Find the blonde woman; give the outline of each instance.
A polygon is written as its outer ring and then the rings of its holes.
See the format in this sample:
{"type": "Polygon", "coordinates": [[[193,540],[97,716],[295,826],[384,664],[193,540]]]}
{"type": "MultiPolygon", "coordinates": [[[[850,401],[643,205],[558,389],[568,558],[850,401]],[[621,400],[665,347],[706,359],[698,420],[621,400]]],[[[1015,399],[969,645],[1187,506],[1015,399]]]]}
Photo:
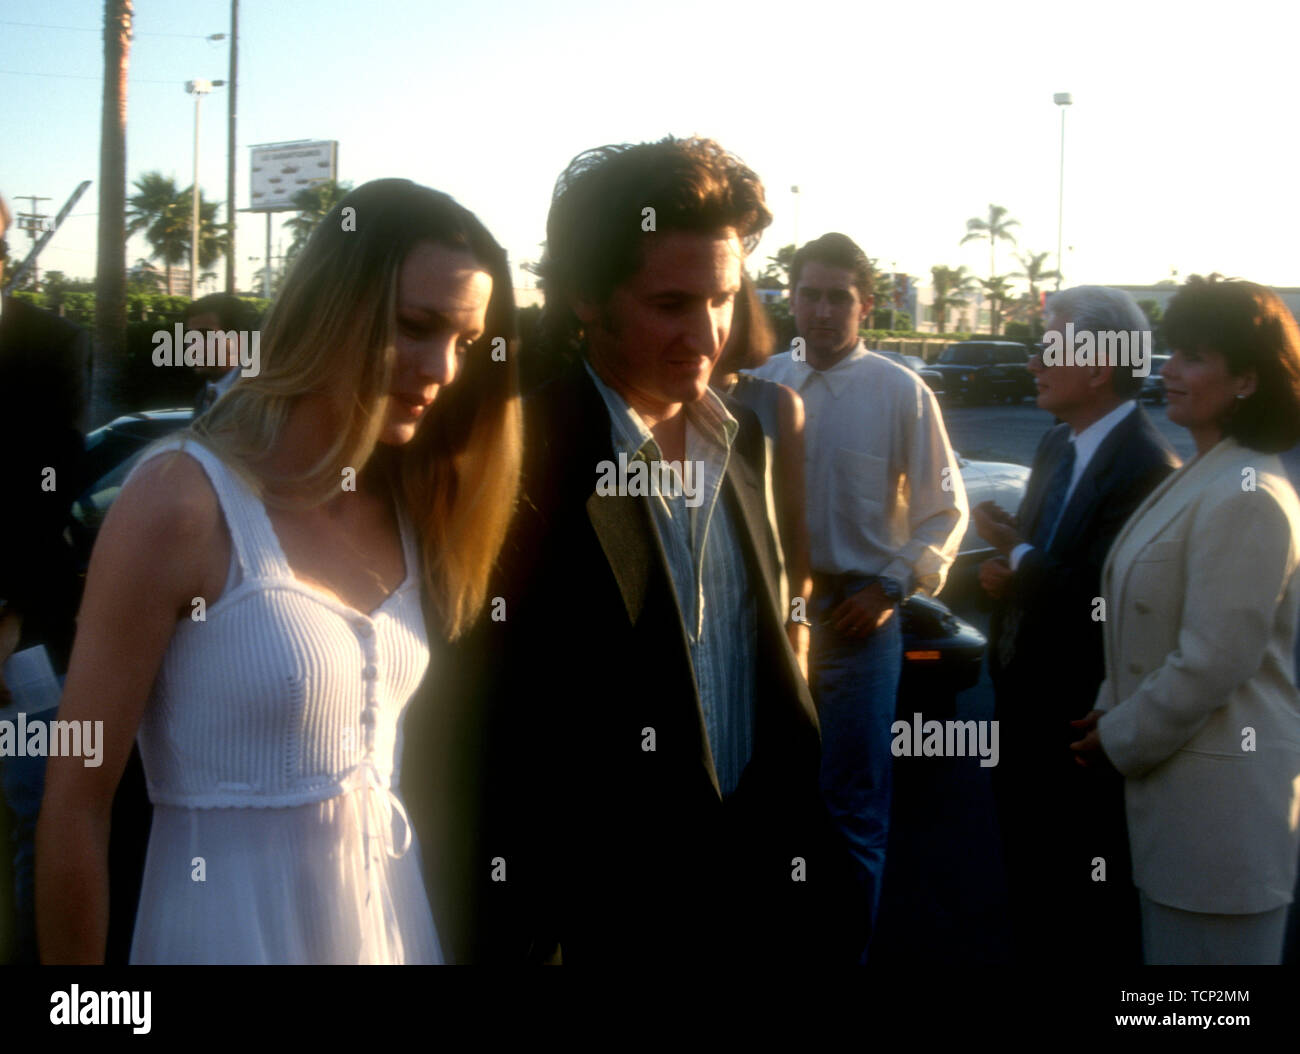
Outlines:
{"type": "Polygon", "coordinates": [[[133,739],[138,737],[155,812],[131,955],[132,962],[310,963],[439,962],[442,957],[395,771],[404,708],[426,672],[429,631],[456,637],[480,609],[517,489],[520,423],[513,355],[513,296],[504,252],[476,218],[445,195],[403,180],[380,180],[353,191],[318,227],[290,274],[261,334],[259,372],[242,378],[185,434],[147,451],[106,519],[92,559],[59,718],[104,722],[103,765],[87,768],[76,758],[51,759],[37,839],[38,938],[46,962],[101,962],[107,926],[107,853],[111,802],[133,739]],[[426,628],[421,593],[438,623],[426,628]]]}

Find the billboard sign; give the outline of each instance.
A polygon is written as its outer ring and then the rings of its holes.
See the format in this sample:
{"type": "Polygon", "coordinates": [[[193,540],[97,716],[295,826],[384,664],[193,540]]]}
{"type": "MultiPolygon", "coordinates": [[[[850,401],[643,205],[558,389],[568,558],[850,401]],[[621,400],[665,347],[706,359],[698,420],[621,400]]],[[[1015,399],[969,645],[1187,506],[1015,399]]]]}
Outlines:
{"type": "Polygon", "coordinates": [[[251,169],[250,188],[251,198],[249,211],[285,211],[295,209],[291,199],[299,192],[317,184],[337,178],[337,141],[304,141],[256,145],[250,148],[251,169]]]}

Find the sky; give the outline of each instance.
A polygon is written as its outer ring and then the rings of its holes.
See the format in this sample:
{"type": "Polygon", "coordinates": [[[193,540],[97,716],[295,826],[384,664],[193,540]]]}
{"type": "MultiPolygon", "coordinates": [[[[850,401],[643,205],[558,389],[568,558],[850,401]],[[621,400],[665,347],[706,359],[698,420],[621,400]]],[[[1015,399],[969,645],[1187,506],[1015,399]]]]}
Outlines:
{"type": "MultiPolygon", "coordinates": [[[[1296,115],[1299,5],[1243,0],[1230,5],[1099,0],[1085,5],[1039,2],[889,4],[692,0],[626,5],[600,0],[468,4],[423,0],[243,0],[240,9],[237,206],[248,207],[249,145],[303,139],[337,139],[340,178],[355,183],[397,175],[447,191],[480,216],[518,264],[539,258],[552,185],[570,157],[595,145],[698,134],[711,136],[745,160],[763,179],[775,219],[750,262],[755,272],[782,245],[833,230],[846,232],[886,269],[927,277],[936,263],[988,274],[988,243],[959,244],[968,220],[995,202],[1020,221],[1016,246],[999,243],[997,271],[1015,271],[1014,252],[1056,252],[1062,114],[1052,95],[1066,91],[1063,267],[1066,283],[1141,284],[1213,271],[1277,286],[1299,286],[1296,115]]],[[[98,180],[103,5],[87,0],[0,1],[0,190],[18,212],[23,194],[45,195],[44,211],[55,213],[82,179],[98,180]]],[[[191,183],[195,107],[184,81],[227,77],[228,42],[203,39],[229,30],[229,0],[136,0],[128,110],[127,182],[152,169],[191,183]]],[[[39,261],[74,277],[93,277],[98,187],[93,183],[39,261]]],[[[199,181],[208,199],[226,200],[226,88],[218,88],[202,102],[199,181]]],[[[239,215],[238,284],[248,289],[265,253],[264,217],[239,215]]],[[[142,237],[128,245],[129,264],[149,253],[142,237]]],[[[10,231],[11,254],[25,253],[28,238],[10,231]]]]}

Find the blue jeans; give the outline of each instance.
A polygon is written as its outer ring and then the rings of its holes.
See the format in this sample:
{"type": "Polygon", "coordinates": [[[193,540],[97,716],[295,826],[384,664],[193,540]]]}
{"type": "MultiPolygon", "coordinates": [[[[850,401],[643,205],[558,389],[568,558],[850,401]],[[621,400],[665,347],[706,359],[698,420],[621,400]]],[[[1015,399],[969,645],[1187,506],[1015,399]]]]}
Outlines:
{"type": "Polygon", "coordinates": [[[884,874],[892,789],[892,727],[902,666],[901,619],[898,612],[870,636],[860,640],[847,639],[822,621],[846,598],[875,580],[869,576],[840,576],[835,588],[814,590],[811,621],[810,684],[818,710],[822,733],[821,791],[830,815],[847,843],[874,929],[884,874]]]}
{"type": "MultiPolygon", "coordinates": [[[[16,964],[35,964],[38,960],[34,915],[34,885],[35,831],[43,797],[46,757],[9,757],[0,758],[0,791],[14,818],[12,855],[14,878],[15,940],[12,962],[16,964]]],[[[29,716],[29,722],[38,720],[48,722],[57,719],[57,707],[29,716]]],[[[66,678],[59,676],[60,686],[66,678]]]]}

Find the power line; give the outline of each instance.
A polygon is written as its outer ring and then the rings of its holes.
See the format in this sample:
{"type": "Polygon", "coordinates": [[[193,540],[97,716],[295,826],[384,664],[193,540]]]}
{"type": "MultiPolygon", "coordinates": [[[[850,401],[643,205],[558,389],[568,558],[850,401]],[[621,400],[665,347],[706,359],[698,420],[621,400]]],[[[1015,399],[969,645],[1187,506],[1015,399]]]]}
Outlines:
{"type": "MultiPolygon", "coordinates": [[[[77,75],[0,69],[0,74],[65,79],[86,79],[98,81],[103,80],[102,75],[77,75]]],[[[146,79],[128,76],[128,82],[134,84],[143,84],[150,83],[175,85],[187,83],[183,80],[146,79]]]]}
{"type": "MultiPolygon", "coordinates": [[[[102,27],[84,27],[68,26],[0,20],[0,25],[16,26],[30,28],[37,28],[98,33],[102,32],[102,27]]],[[[149,31],[133,31],[131,36],[153,36],[192,39],[208,39],[208,35],[157,32],[149,31]]]]}

